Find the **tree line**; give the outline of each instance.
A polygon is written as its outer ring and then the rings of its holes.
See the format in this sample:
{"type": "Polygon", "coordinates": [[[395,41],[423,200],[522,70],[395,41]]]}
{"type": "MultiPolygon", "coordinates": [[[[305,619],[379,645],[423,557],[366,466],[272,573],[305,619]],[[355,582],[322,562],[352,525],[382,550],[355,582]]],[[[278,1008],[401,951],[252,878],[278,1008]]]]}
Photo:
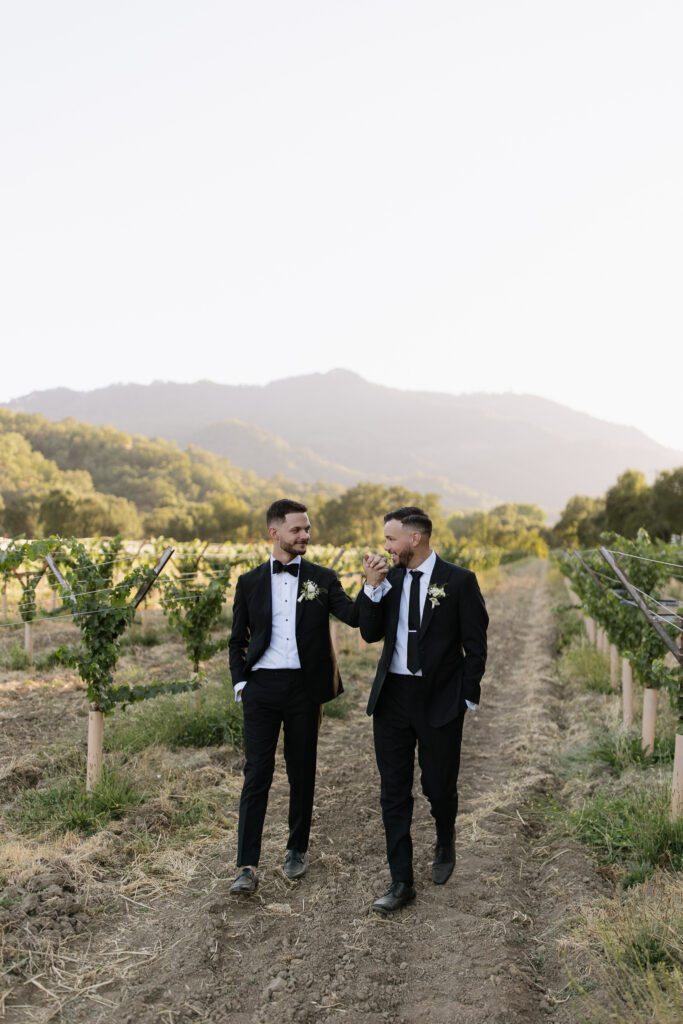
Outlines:
{"type": "Polygon", "coordinates": [[[600,498],[578,495],[569,500],[553,530],[554,546],[572,548],[595,547],[603,533],[612,532],[630,539],[636,538],[639,530],[644,528],[651,537],[667,541],[683,535],[683,466],[658,474],[653,484],[649,485],[643,473],[637,470],[630,469],[621,474],[614,485],[600,498]]]}
{"type": "Polygon", "coordinates": [[[190,445],[185,451],[173,442],[133,435],[113,428],[93,426],[71,419],[54,423],[43,416],[0,410],[0,533],[10,536],[168,536],[180,541],[194,540],[247,542],[262,539],[264,512],[275,494],[288,494],[307,503],[317,541],[338,545],[381,544],[382,535],[381,513],[404,504],[417,504],[427,509],[435,524],[434,542],[446,556],[467,564],[492,564],[527,555],[546,557],[549,548],[594,546],[605,529],[633,538],[642,526],[654,537],[666,538],[683,533],[683,468],[661,473],[651,487],[637,470],[626,471],[604,497],[573,496],[554,527],[547,526],[545,512],[534,504],[504,503],[491,509],[447,513],[436,493],[423,494],[401,486],[363,482],[349,488],[323,482],[303,484],[278,477],[265,479],[234,465],[229,459],[190,445]]]}

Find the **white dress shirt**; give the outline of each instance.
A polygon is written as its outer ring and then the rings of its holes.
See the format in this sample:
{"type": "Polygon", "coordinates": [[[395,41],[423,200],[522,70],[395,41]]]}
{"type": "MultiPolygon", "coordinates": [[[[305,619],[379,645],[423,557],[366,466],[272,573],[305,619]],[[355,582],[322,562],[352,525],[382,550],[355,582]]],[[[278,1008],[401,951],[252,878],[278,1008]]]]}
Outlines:
{"type": "MultiPolygon", "coordinates": [[[[398,624],[395,647],[391,662],[389,667],[389,671],[397,674],[423,676],[420,668],[417,673],[411,673],[407,665],[408,645],[409,607],[410,594],[413,578],[409,569],[405,575],[400,603],[398,624]]],[[[433,550],[425,561],[418,566],[412,567],[422,573],[419,582],[419,592],[420,622],[422,617],[433,570],[436,562],[436,555],[433,550]]]]}
{"type": "MultiPolygon", "coordinates": [[[[404,578],[399,610],[399,618],[395,645],[389,671],[396,674],[422,676],[421,668],[417,673],[411,673],[407,666],[409,601],[412,582],[411,570],[407,570],[404,578]]],[[[412,568],[421,572],[419,596],[421,621],[433,571],[436,563],[436,553],[432,550],[429,556],[419,565],[412,568]]],[[[374,602],[379,602],[391,588],[391,584],[385,579],[379,586],[374,588],[367,584],[364,589],[367,596],[374,602]]],[[[471,710],[476,710],[478,705],[466,700],[467,707],[471,710]]]]}
{"type": "MultiPolygon", "coordinates": [[[[287,572],[273,573],[273,555],[270,556],[270,566],[272,607],[272,623],[270,644],[262,656],[254,665],[251,671],[262,669],[301,669],[296,639],[296,615],[298,584],[298,578],[287,572]]],[[[240,702],[242,690],[246,684],[246,680],[236,684],[234,690],[236,702],[240,702]]],[[[287,564],[291,565],[300,565],[301,557],[297,556],[287,564]]]]}

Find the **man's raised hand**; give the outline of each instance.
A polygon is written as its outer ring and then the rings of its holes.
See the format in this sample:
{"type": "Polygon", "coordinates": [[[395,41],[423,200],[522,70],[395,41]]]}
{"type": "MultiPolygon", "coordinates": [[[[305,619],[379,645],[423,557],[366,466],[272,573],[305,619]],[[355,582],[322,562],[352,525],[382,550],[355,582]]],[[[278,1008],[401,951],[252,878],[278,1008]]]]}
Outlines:
{"type": "Polygon", "coordinates": [[[363,568],[368,584],[374,588],[380,585],[385,578],[389,570],[389,566],[386,560],[382,555],[376,554],[366,553],[363,558],[363,568]]]}

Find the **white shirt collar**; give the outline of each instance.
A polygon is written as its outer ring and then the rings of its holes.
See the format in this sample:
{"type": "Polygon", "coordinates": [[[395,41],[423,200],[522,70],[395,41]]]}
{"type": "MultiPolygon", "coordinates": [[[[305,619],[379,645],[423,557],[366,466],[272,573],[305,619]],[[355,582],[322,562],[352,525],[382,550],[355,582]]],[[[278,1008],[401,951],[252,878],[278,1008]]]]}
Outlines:
{"type": "Polygon", "coordinates": [[[408,575],[412,568],[421,571],[424,575],[431,576],[435,567],[436,557],[436,553],[433,549],[429,555],[419,566],[414,566],[407,570],[408,575]]]}

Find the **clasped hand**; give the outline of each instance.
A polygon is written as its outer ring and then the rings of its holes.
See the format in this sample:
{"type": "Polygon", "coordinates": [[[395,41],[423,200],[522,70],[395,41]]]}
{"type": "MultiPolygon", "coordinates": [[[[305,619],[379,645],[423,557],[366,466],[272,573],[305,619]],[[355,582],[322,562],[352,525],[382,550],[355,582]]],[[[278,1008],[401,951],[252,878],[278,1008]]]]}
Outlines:
{"type": "Polygon", "coordinates": [[[390,567],[387,561],[382,555],[376,554],[366,553],[363,558],[363,568],[368,584],[374,588],[380,585],[386,577],[390,567]]]}

